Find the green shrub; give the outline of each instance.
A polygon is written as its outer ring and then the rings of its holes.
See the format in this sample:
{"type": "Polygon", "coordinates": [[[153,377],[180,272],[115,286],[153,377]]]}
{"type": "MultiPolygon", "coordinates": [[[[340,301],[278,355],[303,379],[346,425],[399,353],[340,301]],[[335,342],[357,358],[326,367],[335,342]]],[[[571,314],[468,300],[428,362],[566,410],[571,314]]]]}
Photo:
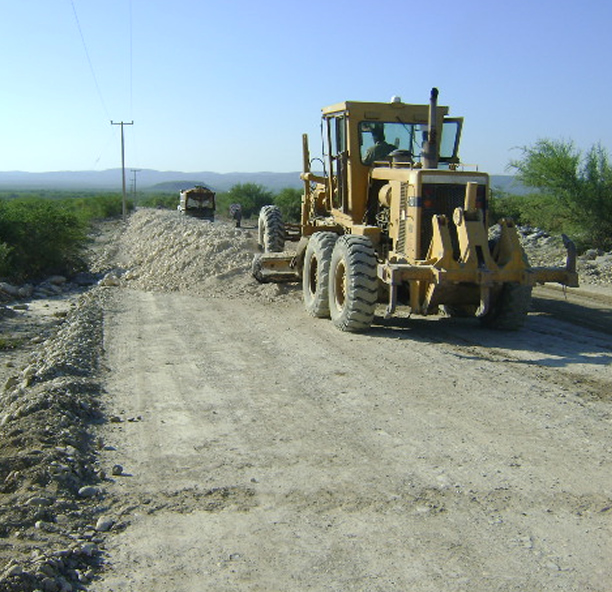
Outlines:
{"type": "Polygon", "coordinates": [[[555,200],[546,194],[513,195],[494,191],[489,204],[489,224],[495,224],[502,218],[512,218],[516,224],[523,224],[541,227],[552,232],[561,232],[563,227],[563,219],[559,212],[558,206],[555,200]]]}
{"type": "Polygon", "coordinates": [[[1,242],[0,245],[0,277],[5,277],[10,275],[12,269],[11,266],[11,254],[13,250],[7,243],[1,242]]]}
{"type": "MultiPolygon", "coordinates": [[[[88,223],[94,220],[121,217],[123,212],[123,199],[121,194],[113,193],[102,193],[100,194],[93,194],[71,198],[60,199],[59,203],[66,209],[71,211],[84,222],[88,223]]],[[[134,210],[134,204],[129,198],[126,202],[126,208],[128,212],[134,210]]]]}
{"type": "Polygon", "coordinates": [[[488,217],[490,225],[494,225],[502,218],[512,218],[517,224],[521,224],[521,209],[520,196],[514,196],[500,189],[492,188],[488,204],[488,217]]]}
{"type": "Polygon", "coordinates": [[[252,183],[236,184],[228,192],[222,193],[217,195],[217,211],[222,215],[229,216],[229,206],[233,203],[239,203],[242,207],[243,218],[249,218],[253,215],[257,215],[262,206],[274,203],[274,196],[273,192],[266,189],[263,186],[252,183]]]}
{"type": "Polygon", "coordinates": [[[606,249],[612,248],[612,166],[607,152],[599,145],[594,146],[584,155],[574,147],[572,142],[548,140],[539,140],[533,147],[524,147],[522,158],[512,162],[510,166],[516,169],[518,179],[525,185],[539,191],[522,201],[521,214],[524,222],[539,226],[553,232],[564,232],[572,236],[580,247],[598,247],[606,249]]]}
{"type": "Polygon", "coordinates": [[[274,198],[274,204],[278,206],[281,211],[284,221],[295,223],[301,222],[301,208],[302,190],[291,188],[284,188],[274,198]]]}
{"type": "Polygon", "coordinates": [[[150,193],[140,196],[138,200],[138,205],[143,207],[156,208],[160,208],[176,210],[179,203],[179,192],[173,193],[160,192],[158,193],[150,193]]]}
{"type": "Polygon", "coordinates": [[[2,274],[8,278],[20,281],[52,273],[68,273],[82,266],[81,253],[87,237],[86,225],[80,217],[60,202],[36,198],[0,200],[0,243],[4,246],[0,247],[0,263],[2,267],[2,274]]]}

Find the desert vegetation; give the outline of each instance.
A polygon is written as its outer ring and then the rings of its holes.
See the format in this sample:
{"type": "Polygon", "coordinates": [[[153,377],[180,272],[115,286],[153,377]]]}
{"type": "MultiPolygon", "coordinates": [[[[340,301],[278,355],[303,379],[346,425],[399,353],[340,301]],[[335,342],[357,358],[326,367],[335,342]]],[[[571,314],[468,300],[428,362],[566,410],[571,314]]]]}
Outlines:
{"type": "Polygon", "coordinates": [[[534,145],[521,148],[521,157],[511,162],[510,167],[516,174],[516,178],[525,186],[532,190],[526,195],[505,195],[498,193],[493,202],[493,219],[509,215],[518,223],[539,227],[551,233],[564,233],[570,235],[581,250],[596,248],[607,250],[612,249],[612,168],[609,155],[601,145],[595,145],[583,154],[571,141],[543,139],[537,141],[534,145]]]}
{"type": "Polygon", "coordinates": [[[38,193],[24,193],[6,192],[0,195],[0,278],[11,280],[23,281],[54,273],[70,274],[83,266],[81,254],[87,243],[90,226],[93,221],[120,216],[122,212],[122,197],[118,194],[106,194],[76,195],[68,193],[43,191],[38,193]]]}

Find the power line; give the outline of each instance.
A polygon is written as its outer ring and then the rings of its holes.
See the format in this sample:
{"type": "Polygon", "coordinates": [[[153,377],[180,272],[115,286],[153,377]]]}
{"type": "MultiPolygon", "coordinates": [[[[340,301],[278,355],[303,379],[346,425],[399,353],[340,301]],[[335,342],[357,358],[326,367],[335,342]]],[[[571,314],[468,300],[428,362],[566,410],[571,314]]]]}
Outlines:
{"type": "Polygon", "coordinates": [[[130,97],[130,112],[133,117],[133,19],[132,0],[129,0],[129,81],[130,89],[129,87],[130,97]]]}
{"type": "MultiPolygon", "coordinates": [[[[130,106],[130,113],[133,120],[134,115],[134,106],[133,77],[134,66],[133,53],[133,0],[128,0],[129,16],[129,84],[130,106]]],[[[133,133],[132,138],[134,146],[135,162],[138,163],[138,148],[137,135],[133,133]]],[[[136,184],[136,176],[134,173],[134,188],[136,184]]]]}
{"type": "Polygon", "coordinates": [[[70,0],[75,20],[80,36],[85,53],[89,66],[95,85],[97,92],[103,108],[106,114],[107,118],[110,118],[109,112],[106,106],[97,78],[89,52],[87,46],[83,32],[80,23],[74,2],[74,0],[70,0]]]}
{"type": "Polygon", "coordinates": [[[108,152],[108,147],[115,139],[116,136],[111,129],[105,142],[101,143],[101,147],[96,158],[95,159],[92,167],[94,170],[97,169],[99,163],[103,156],[108,152]]]}

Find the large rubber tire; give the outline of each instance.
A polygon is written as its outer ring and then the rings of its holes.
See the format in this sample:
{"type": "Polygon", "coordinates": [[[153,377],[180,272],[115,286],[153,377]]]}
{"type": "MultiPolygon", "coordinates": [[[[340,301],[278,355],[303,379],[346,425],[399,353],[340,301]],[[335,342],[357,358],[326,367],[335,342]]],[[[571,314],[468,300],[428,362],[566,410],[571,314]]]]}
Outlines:
{"type": "Polygon", "coordinates": [[[261,260],[262,254],[255,254],[251,264],[251,272],[253,277],[260,283],[267,283],[268,280],[264,276],[261,271],[262,267],[261,264],[261,260]]]}
{"type": "Polygon", "coordinates": [[[261,208],[258,221],[258,243],[264,252],[280,252],[284,251],[285,233],[284,225],[280,210],[277,206],[268,205],[261,208]]]}
{"type": "Polygon", "coordinates": [[[333,250],[330,267],[329,282],[329,302],[330,314],[332,321],[336,327],[343,331],[356,332],[367,330],[373,321],[378,292],[378,281],[376,271],[376,256],[370,240],[363,236],[345,235],[338,238],[333,250]]]}
{"type": "MultiPolygon", "coordinates": [[[[515,283],[505,283],[497,294],[493,296],[487,312],[479,317],[481,324],[486,328],[511,331],[520,329],[524,325],[531,307],[532,286],[515,283]]],[[[496,237],[489,240],[489,248],[492,255],[495,251],[500,237],[496,237]]],[[[529,262],[525,253],[523,253],[523,259],[527,268],[529,266],[529,262]]]]}
{"type": "Polygon", "coordinates": [[[502,286],[501,291],[493,300],[490,304],[488,311],[480,317],[480,321],[483,326],[491,329],[504,330],[518,330],[523,326],[527,318],[531,303],[532,287],[515,283],[507,283],[502,286]]]}
{"type": "Polygon", "coordinates": [[[302,276],[303,298],[306,311],[313,316],[321,318],[329,318],[330,314],[329,303],[329,271],[333,249],[339,235],[332,232],[317,232],[310,237],[305,254],[302,276]]]}

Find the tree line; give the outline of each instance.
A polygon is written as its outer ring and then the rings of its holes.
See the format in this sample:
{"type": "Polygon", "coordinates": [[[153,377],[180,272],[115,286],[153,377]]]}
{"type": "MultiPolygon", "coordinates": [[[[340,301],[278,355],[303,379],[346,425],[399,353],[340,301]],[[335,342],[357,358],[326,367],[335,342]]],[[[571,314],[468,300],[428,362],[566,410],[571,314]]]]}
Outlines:
{"type": "MultiPolygon", "coordinates": [[[[260,209],[265,205],[277,204],[283,215],[283,219],[290,222],[296,222],[300,220],[301,197],[302,191],[294,188],[286,188],[277,193],[267,189],[261,185],[253,183],[234,184],[227,192],[219,192],[216,196],[216,208],[218,215],[229,217],[229,206],[234,203],[239,203],[242,207],[243,217],[247,219],[258,215],[260,209]]],[[[161,207],[175,209],[178,203],[178,193],[170,192],[143,194],[137,201],[138,205],[146,207],[161,207]]]]}

